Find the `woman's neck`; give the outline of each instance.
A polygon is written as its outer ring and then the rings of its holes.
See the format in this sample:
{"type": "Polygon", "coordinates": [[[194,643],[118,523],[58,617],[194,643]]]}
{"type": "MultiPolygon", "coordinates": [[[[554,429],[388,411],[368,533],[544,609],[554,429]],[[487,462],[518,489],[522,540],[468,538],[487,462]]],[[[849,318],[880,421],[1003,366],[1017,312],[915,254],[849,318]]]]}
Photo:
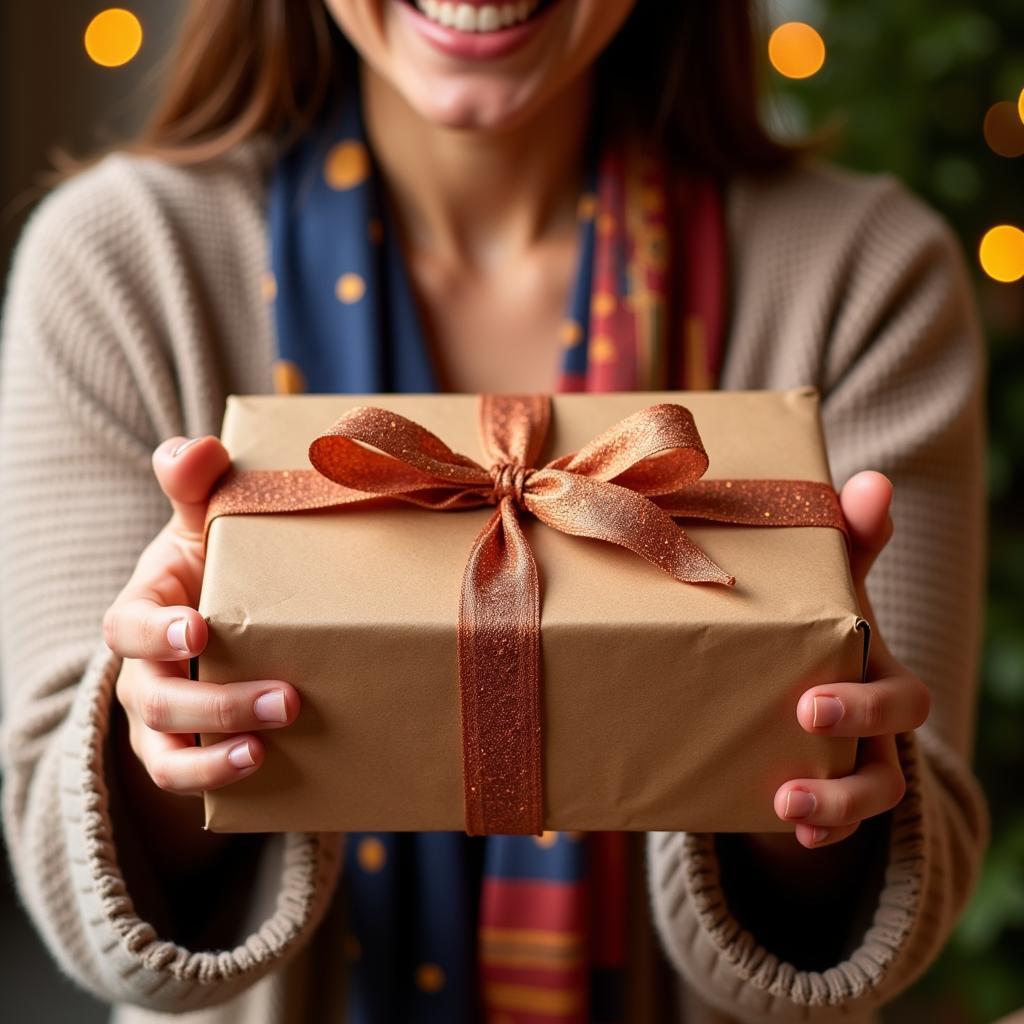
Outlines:
{"type": "Polygon", "coordinates": [[[573,226],[582,181],[583,157],[590,104],[591,81],[586,75],[565,87],[558,96],[529,121],[503,132],[482,132],[449,128],[425,120],[383,79],[364,63],[360,69],[367,136],[410,245],[426,250],[449,265],[484,271],[504,266],[537,243],[573,226]]]}

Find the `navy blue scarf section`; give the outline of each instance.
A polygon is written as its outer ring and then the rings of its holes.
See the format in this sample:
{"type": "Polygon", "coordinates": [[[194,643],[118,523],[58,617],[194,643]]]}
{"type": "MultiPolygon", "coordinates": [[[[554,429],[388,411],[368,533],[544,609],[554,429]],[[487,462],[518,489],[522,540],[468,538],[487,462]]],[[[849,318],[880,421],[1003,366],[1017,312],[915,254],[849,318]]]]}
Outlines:
{"type": "MultiPolygon", "coordinates": [[[[439,390],[391,216],[366,141],[357,89],[350,88],[344,101],[277,164],[270,189],[269,222],[274,312],[278,349],[277,390],[343,393],[431,392],[439,390]]],[[[470,838],[461,833],[353,833],[348,837],[343,887],[349,933],[339,943],[338,957],[348,956],[351,968],[348,1022],[352,1024],[430,1023],[463,1024],[483,1019],[478,967],[481,891],[486,886],[536,885],[543,900],[547,891],[574,890],[584,884],[588,871],[588,845],[578,836],[547,834],[543,838],[500,836],[470,838]]],[[[594,224],[590,217],[581,219],[579,267],[567,317],[576,335],[565,348],[563,379],[582,381],[586,371],[594,224]]],[[[617,1021],[621,996],[616,972],[594,970],[590,976],[589,1019],[617,1021]]],[[[572,1014],[551,1019],[583,1020],[572,1014]]]]}
{"type": "MultiPolygon", "coordinates": [[[[385,200],[366,140],[357,86],[350,87],[347,99],[332,107],[315,130],[278,162],[270,185],[269,212],[274,312],[280,368],[278,390],[332,393],[428,393],[438,391],[438,383],[403,260],[391,208],[385,200]]],[[[574,389],[581,385],[586,373],[594,238],[593,216],[580,220],[578,269],[566,320],[578,332],[573,344],[566,344],[561,376],[574,389]]],[[[597,172],[592,160],[585,196],[592,196],[597,172]]]]}

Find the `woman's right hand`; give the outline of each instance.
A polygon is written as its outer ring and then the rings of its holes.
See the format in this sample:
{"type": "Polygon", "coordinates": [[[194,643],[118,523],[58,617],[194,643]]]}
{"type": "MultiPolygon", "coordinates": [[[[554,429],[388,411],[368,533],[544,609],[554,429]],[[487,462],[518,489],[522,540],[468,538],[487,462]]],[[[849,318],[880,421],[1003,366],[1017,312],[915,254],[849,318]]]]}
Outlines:
{"type": "Polygon", "coordinates": [[[229,784],[256,771],[262,762],[264,749],[257,732],[289,725],[298,713],[300,700],[296,689],[283,681],[265,679],[219,684],[188,680],[188,659],[204,650],[208,636],[207,624],[197,610],[204,566],[203,531],[208,498],[214,483],[229,468],[230,456],[217,438],[206,436],[189,440],[180,437],[167,440],[154,451],[152,468],[173,508],[172,518],[143,552],[130,579],[102,620],[106,644],[124,659],[115,692],[127,715],[130,747],[158,788],[175,794],[194,795],[229,784]],[[202,748],[193,743],[193,733],[231,733],[229,738],[202,748]]]}

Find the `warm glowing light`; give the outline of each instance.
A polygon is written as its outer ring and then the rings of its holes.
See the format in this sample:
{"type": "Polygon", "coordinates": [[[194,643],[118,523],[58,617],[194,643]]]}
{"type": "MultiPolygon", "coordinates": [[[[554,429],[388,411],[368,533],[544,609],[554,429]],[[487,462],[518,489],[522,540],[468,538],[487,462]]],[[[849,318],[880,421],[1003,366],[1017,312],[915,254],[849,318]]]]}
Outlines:
{"type": "Polygon", "coordinates": [[[446,978],[445,973],[441,967],[433,963],[423,963],[416,969],[416,986],[423,991],[432,993],[440,991],[444,987],[446,978]]]}
{"type": "Polygon", "coordinates": [[[768,45],[769,59],[775,70],[786,77],[797,79],[810,77],[820,70],[824,63],[826,53],[824,41],[819,33],[811,26],[802,22],[787,22],[777,27],[771,34],[768,45]]]}
{"type": "Polygon", "coordinates": [[[140,20],[131,12],[121,8],[109,8],[98,13],[90,22],[85,30],[84,45],[89,58],[97,64],[106,67],[116,67],[126,64],[135,57],[141,47],[143,34],[140,20]]]}
{"type": "Polygon", "coordinates": [[[1013,225],[998,225],[986,232],[980,244],[979,257],[982,267],[986,274],[995,280],[1006,283],[1014,282],[1024,277],[1024,231],[1013,225]]]}
{"type": "Polygon", "coordinates": [[[1024,122],[1024,89],[1023,87],[1018,98],[1018,112],[1022,122],[1024,122]]]}
{"type": "Polygon", "coordinates": [[[1024,125],[1018,112],[1017,105],[1010,101],[1000,101],[990,107],[984,118],[983,131],[986,142],[992,151],[1001,156],[1011,158],[1024,155],[1024,125]]]}

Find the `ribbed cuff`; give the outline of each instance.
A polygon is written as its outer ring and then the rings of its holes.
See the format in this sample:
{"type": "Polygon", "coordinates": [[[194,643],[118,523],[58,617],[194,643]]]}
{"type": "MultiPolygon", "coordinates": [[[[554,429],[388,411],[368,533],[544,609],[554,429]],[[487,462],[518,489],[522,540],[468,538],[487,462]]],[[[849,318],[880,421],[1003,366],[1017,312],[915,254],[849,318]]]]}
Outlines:
{"type": "Polygon", "coordinates": [[[109,790],[105,773],[112,700],[121,660],[104,647],[93,658],[76,695],[62,753],[60,802],[74,891],[67,896],[77,904],[77,912],[104,982],[103,998],[165,1011],[178,1011],[223,1003],[284,963],[305,943],[327,909],[337,880],[342,836],[329,833],[287,833],[270,837],[262,857],[271,859],[257,875],[266,879],[269,869],[275,888],[266,917],[235,948],[192,951],[159,936],[153,925],[139,917],[120,868],[112,827],[109,790]]]}
{"type": "Polygon", "coordinates": [[[880,1000],[879,990],[906,945],[919,911],[927,850],[923,813],[920,753],[912,733],[898,737],[898,753],[907,784],[905,797],[893,811],[885,878],[871,926],[848,958],[824,971],[799,970],[760,944],[731,914],[722,885],[720,866],[713,833],[650,833],[648,840],[648,863],[655,921],[670,959],[694,989],[711,1004],[744,1020],[827,1019],[835,1015],[850,1021],[853,1010],[867,1014],[880,1000]]]}

